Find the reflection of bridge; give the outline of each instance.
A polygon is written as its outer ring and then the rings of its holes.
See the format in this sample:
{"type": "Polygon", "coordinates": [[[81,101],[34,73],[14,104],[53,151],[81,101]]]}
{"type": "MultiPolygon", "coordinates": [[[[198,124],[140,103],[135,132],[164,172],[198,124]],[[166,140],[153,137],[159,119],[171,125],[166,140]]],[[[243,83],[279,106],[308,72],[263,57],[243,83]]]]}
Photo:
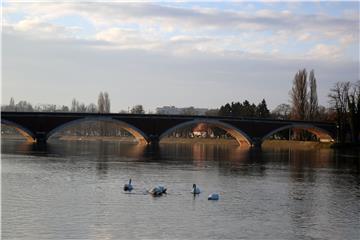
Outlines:
{"type": "Polygon", "coordinates": [[[334,140],[336,133],[336,125],[331,123],[282,120],[223,117],[195,116],[173,115],[155,115],[149,114],[145,115],[121,114],[73,113],[17,112],[1,112],[1,120],[2,124],[13,126],[30,139],[37,142],[46,142],[51,135],[67,127],[78,124],[85,121],[102,121],[118,123],[125,129],[131,133],[139,142],[156,144],[165,136],[177,129],[199,123],[206,123],[214,127],[218,127],[225,130],[237,140],[241,144],[246,144],[252,146],[260,146],[263,141],[274,133],[291,128],[297,128],[304,129],[314,134],[321,140],[334,140]]]}

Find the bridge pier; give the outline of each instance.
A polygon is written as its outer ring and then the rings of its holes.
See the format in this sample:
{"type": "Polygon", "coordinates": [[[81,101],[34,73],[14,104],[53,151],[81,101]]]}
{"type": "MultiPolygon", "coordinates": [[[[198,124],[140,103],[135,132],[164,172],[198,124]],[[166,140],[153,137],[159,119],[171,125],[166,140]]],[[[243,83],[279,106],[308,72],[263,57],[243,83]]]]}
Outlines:
{"type": "Polygon", "coordinates": [[[46,136],[47,134],[44,132],[36,132],[35,135],[35,139],[34,139],[36,143],[41,144],[46,144],[47,139],[46,136]]]}
{"type": "Polygon", "coordinates": [[[149,145],[154,146],[159,146],[159,144],[160,140],[158,135],[150,135],[148,140],[149,144],[149,145]]]}
{"type": "Polygon", "coordinates": [[[260,138],[253,138],[252,141],[252,146],[250,147],[260,149],[261,148],[262,142],[260,138]]]}

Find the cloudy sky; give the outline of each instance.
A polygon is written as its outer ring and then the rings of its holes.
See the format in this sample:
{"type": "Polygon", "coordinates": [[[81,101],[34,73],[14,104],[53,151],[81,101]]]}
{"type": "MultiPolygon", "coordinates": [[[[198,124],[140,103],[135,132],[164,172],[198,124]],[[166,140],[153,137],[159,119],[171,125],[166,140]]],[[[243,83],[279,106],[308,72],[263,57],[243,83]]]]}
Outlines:
{"type": "Polygon", "coordinates": [[[300,68],[314,69],[318,84],[319,102],[327,106],[327,95],[332,85],[338,81],[355,81],[359,79],[359,2],[291,2],[275,3],[271,2],[185,3],[153,2],[148,3],[90,2],[48,2],[4,1],[2,7],[2,103],[8,103],[11,96],[15,101],[26,100],[34,104],[50,103],[60,105],[69,105],[74,97],[87,104],[95,102],[100,91],[107,91],[110,95],[113,113],[137,104],[143,104],[146,110],[153,110],[157,107],[167,105],[215,108],[227,102],[249,100],[256,103],[265,98],[270,108],[289,101],[289,93],[294,75],[300,68]]]}

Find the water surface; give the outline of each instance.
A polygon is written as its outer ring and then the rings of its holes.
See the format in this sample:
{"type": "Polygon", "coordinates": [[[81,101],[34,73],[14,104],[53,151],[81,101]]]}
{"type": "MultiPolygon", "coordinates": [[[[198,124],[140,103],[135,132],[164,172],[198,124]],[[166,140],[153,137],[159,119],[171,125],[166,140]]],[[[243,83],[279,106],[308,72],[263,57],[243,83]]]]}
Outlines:
{"type": "Polygon", "coordinates": [[[103,142],[51,142],[45,148],[19,141],[2,141],[2,239],[9,239],[276,239],[359,239],[360,203],[359,152],[353,151],[340,152],[331,149],[303,150],[276,149],[248,150],[233,146],[194,144],[163,144],[157,149],[134,144],[103,142]],[[168,194],[162,197],[154,198],[147,194],[145,190],[161,183],[168,188],[168,194]],[[134,190],[131,194],[123,192],[122,187],[129,179],[133,178],[134,190]],[[203,190],[199,197],[193,197],[190,193],[193,182],[203,190]],[[206,196],[212,192],[220,193],[220,201],[208,201],[206,196]]]}

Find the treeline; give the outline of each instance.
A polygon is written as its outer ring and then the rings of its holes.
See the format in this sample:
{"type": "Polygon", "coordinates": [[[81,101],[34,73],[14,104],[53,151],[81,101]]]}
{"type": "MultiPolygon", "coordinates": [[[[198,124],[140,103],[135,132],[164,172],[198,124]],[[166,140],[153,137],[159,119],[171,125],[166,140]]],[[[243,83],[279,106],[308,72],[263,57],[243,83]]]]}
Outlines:
{"type": "Polygon", "coordinates": [[[300,69],[295,75],[293,81],[293,85],[291,89],[289,94],[290,98],[289,100],[290,104],[283,103],[279,105],[271,112],[271,117],[279,119],[303,120],[316,121],[333,121],[335,117],[333,112],[331,108],[327,108],[318,104],[317,85],[315,74],[313,69],[308,74],[306,69],[300,69]]]}
{"type": "Polygon", "coordinates": [[[327,109],[318,105],[316,79],[313,69],[308,76],[306,69],[304,69],[297,72],[293,81],[293,86],[290,93],[291,101],[291,110],[290,119],[299,120],[325,120],[335,122],[337,123],[337,139],[339,143],[349,142],[358,143],[360,135],[360,80],[355,83],[347,82],[337,82],[331,90],[330,88],[329,98],[330,108],[327,109]]]}
{"type": "MultiPolygon", "coordinates": [[[[67,112],[90,113],[110,113],[110,98],[108,92],[99,92],[97,104],[91,103],[87,105],[78,101],[78,100],[74,98],[71,103],[70,107],[63,105],[64,106],[59,106],[51,104],[39,104],[34,107],[29,103],[25,101],[20,101],[15,104],[15,100],[11,97],[9,105],[3,105],[1,108],[2,111],[34,112],[67,112]]],[[[88,136],[92,137],[101,136],[132,136],[129,132],[125,130],[118,124],[110,122],[96,121],[88,121],[86,122],[82,122],[73,126],[71,126],[61,131],[54,135],[54,137],[67,136],[88,136]]],[[[5,127],[2,132],[5,134],[14,134],[13,128],[9,128],[5,127]]]]}
{"type": "Polygon", "coordinates": [[[98,104],[91,103],[87,105],[85,103],[81,103],[74,97],[72,101],[70,107],[63,105],[61,106],[53,104],[39,104],[35,106],[28,102],[22,100],[17,103],[16,104],[14,98],[11,97],[10,101],[8,105],[2,105],[1,108],[2,111],[28,112],[73,112],[86,113],[84,112],[91,113],[110,113],[110,100],[109,96],[107,92],[100,92],[98,98],[98,104]]]}
{"type": "Polygon", "coordinates": [[[331,91],[329,95],[331,107],[335,111],[336,115],[335,119],[337,124],[338,132],[338,141],[341,143],[350,142],[355,143],[359,143],[360,133],[360,80],[355,83],[347,82],[339,82],[335,84],[331,91]],[[350,137],[346,135],[350,131],[350,137]]]}
{"type": "Polygon", "coordinates": [[[244,117],[252,117],[265,118],[269,118],[270,116],[270,112],[267,106],[265,99],[264,99],[257,105],[253,104],[255,103],[249,104],[251,103],[247,100],[246,99],[243,103],[237,102],[228,103],[220,107],[218,114],[219,116],[223,116],[244,117]]]}
{"type": "MultiPolygon", "coordinates": [[[[289,94],[289,103],[284,103],[279,105],[270,112],[264,98],[259,104],[251,103],[247,100],[228,103],[217,108],[208,110],[204,115],[213,116],[250,117],[263,118],[318,121],[323,121],[336,122],[338,127],[338,137],[339,142],[359,142],[360,120],[360,80],[355,83],[347,82],[337,82],[331,90],[330,88],[329,99],[330,107],[327,108],[318,104],[317,85],[314,69],[308,73],[305,69],[301,69],[295,74],[292,87],[289,94]]],[[[60,106],[49,104],[39,104],[35,106],[26,101],[19,101],[17,104],[11,97],[9,104],[0,106],[2,111],[37,112],[77,112],[100,113],[110,113],[111,109],[110,98],[107,92],[100,92],[97,100],[97,104],[91,103],[87,105],[78,101],[74,97],[70,107],[64,105],[60,106]]],[[[80,126],[71,132],[76,135],[88,135],[92,136],[101,135],[129,135],[127,131],[110,130],[114,127],[105,124],[93,123],[93,126],[80,126]]],[[[304,131],[294,129],[291,135],[287,132],[279,133],[280,138],[290,138],[302,140],[310,139],[314,139],[314,136],[304,131]]],[[[123,110],[119,113],[146,114],[142,105],[136,105],[126,111],[123,110]]],[[[182,114],[191,115],[195,115],[199,114],[194,107],[184,108],[182,114]]],[[[189,130],[176,132],[182,135],[186,135],[189,130]]]]}

